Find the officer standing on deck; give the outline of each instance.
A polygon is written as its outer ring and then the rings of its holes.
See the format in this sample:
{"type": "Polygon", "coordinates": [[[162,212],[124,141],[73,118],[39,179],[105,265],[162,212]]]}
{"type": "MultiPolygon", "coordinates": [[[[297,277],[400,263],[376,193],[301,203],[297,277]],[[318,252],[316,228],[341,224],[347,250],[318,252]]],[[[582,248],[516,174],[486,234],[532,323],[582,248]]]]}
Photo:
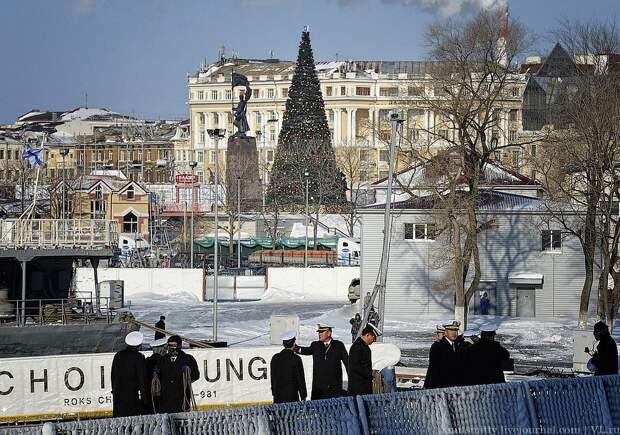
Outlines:
{"type": "Polygon", "coordinates": [[[476,385],[485,384],[504,383],[505,379],[503,371],[503,362],[509,360],[510,354],[499,342],[495,341],[496,331],[495,326],[486,326],[481,328],[480,339],[470,347],[468,351],[471,358],[471,365],[470,384],[476,385]]]}
{"type": "Polygon", "coordinates": [[[165,413],[171,413],[189,411],[193,402],[193,396],[191,387],[191,383],[199,379],[199,371],[197,363],[194,357],[186,353],[181,349],[182,341],[179,336],[175,335],[168,338],[167,343],[168,348],[167,353],[157,360],[156,366],[159,371],[159,376],[161,385],[160,412],[165,413]]]}
{"type": "Polygon", "coordinates": [[[456,342],[460,325],[460,322],[454,320],[443,325],[445,332],[445,336],[439,341],[432,344],[429,354],[429,364],[424,385],[425,389],[441,388],[461,385],[461,379],[459,367],[459,360],[456,342]]]}
{"type": "Polygon", "coordinates": [[[313,375],[311,400],[331,398],[346,395],[342,388],[342,364],[348,372],[348,355],[344,345],[341,341],[332,339],[332,327],[327,325],[317,324],[317,330],[320,340],[312,342],[309,347],[297,347],[297,352],[303,355],[313,355],[313,375]]]}
{"type": "MultiPolygon", "coordinates": [[[[166,326],[165,325],[165,316],[161,315],[159,320],[160,321],[156,322],[155,327],[162,330],[165,330],[166,326]]],[[[161,332],[157,331],[156,331],[154,336],[154,340],[158,340],[164,338],[165,334],[161,332]]]]}
{"type": "Polygon", "coordinates": [[[113,417],[119,417],[139,415],[145,413],[148,404],[147,373],[145,358],[139,351],[144,338],[142,333],[138,331],[132,331],[125,338],[126,348],[115,354],[112,365],[111,372],[111,380],[113,400],[113,417]]]}
{"type": "Polygon", "coordinates": [[[281,335],[282,342],[284,349],[272,357],[270,364],[271,387],[274,403],[278,403],[304,401],[307,396],[307,392],[303,364],[301,358],[294,353],[295,347],[296,335],[295,331],[288,331],[281,335]]]}
{"type": "Polygon", "coordinates": [[[350,349],[349,360],[349,367],[348,392],[350,396],[368,394],[372,394],[372,384],[373,380],[372,367],[372,353],[370,346],[381,333],[373,324],[369,323],[362,331],[361,336],[356,339],[350,349]]]}

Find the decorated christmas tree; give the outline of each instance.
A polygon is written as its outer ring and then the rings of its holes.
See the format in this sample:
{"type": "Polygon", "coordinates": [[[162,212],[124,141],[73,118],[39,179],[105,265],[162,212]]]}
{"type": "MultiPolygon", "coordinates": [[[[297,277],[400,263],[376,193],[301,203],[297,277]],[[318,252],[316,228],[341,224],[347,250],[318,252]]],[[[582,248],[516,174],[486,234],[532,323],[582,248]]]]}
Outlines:
{"type": "Polygon", "coordinates": [[[304,204],[307,179],[310,202],[316,206],[339,204],[345,202],[346,183],[337,167],[318,77],[316,73],[309,32],[304,30],[301,39],[296,67],[290,88],[284,115],[282,128],[279,135],[267,196],[269,202],[284,205],[304,204]]]}

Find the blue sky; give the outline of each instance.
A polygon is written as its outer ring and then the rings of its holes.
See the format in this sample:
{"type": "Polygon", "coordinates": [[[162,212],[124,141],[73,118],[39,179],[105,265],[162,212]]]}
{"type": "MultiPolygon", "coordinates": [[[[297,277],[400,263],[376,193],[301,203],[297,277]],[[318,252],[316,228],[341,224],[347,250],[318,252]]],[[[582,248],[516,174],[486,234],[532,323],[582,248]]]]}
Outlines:
{"type": "MultiPolygon", "coordinates": [[[[425,26],[436,19],[506,0],[2,0],[0,38],[4,42],[0,70],[0,122],[13,122],[17,116],[33,108],[44,110],[68,110],[84,104],[86,92],[89,107],[102,107],[151,119],[164,118],[181,118],[186,116],[186,74],[197,70],[202,58],[215,61],[219,46],[225,46],[228,54],[235,50],[240,57],[267,58],[271,50],[281,59],[295,60],[301,29],[309,25],[316,60],[346,59],[413,60],[425,58],[422,36],[425,26]]],[[[617,18],[620,11],[620,0],[509,0],[511,17],[520,20],[539,36],[538,45],[542,51],[551,43],[545,37],[560,18],[590,20],[617,18]]]]}

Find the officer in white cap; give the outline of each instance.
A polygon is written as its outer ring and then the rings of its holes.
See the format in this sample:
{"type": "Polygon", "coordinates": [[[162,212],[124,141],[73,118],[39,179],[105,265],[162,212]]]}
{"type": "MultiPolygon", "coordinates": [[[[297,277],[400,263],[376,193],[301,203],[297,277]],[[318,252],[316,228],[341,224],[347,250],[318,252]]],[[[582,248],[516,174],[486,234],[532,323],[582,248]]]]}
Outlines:
{"type": "Polygon", "coordinates": [[[432,343],[429,354],[429,364],[425,379],[424,388],[427,389],[457,386],[461,384],[461,377],[459,367],[459,362],[458,347],[456,343],[460,326],[460,322],[453,320],[442,325],[445,331],[445,336],[439,341],[432,343]]]}
{"type": "Polygon", "coordinates": [[[282,342],[284,349],[272,357],[270,364],[270,369],[271,387],[274,403],[280,403],[302,401],[306,399],[307,393],[303,364],[301,358],[295,353],[296,331],[287,331],[281,335],[282,342]]]}
{"type": "Polygon", "coordinates": [[[480,328],[480,340],[470,347],[471,359],[473,371],[473,377],[472,384],[483,384],[504,383],[505,379],[503,371],[504,362],[510,360],[510,354],[500,343],[495,340],[496,334],[496,325],[486,325],[480,328]]]}
{"type": "Polygon", "coordinates": [[[344,345],[341,341],[332,338],[332,327],[324,324],[317,324],[317,330],[319,337],[318,341],[313,341],[309,347],[297,347],[298,352],[303,355],[312,355],[313,359],[313,376],[311,400],[339,397],[347,394],[342,387],[343,380],[342,369],[343,364],[348,371],[348,354],[344,345]]]}
{"type": "Polygon", "coordinates": [[[111,371],[111,379],[113,399],[113,417],[140,415],[145,413],[148,405],[147,372],[145,358],[139,351],[144,339],[143,334],[138,331],[132,331],[125,338],[126,348],[116,353],[113,360],[111,371]]]}

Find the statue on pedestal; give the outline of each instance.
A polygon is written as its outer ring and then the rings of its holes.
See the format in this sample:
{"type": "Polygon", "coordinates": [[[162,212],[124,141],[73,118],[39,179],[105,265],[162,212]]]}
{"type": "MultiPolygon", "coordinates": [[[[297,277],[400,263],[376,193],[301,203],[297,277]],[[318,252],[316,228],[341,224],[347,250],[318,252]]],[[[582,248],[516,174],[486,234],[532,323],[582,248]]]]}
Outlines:
{"type": "Polygon", "coordinates": [[[249,125],[247,119],[247,104],[252,95],[252,91],[249,85],[249,82],[246,76],[232,72],[232,86],[233,90],[237,86],[245,86],[245,92],[239,96],[239,101],[237,106],[233,108],[234,119],[233,124],[238,130],[233,135],[233,137],[246,137],[246,132],[249,131],[249,125]]]}

